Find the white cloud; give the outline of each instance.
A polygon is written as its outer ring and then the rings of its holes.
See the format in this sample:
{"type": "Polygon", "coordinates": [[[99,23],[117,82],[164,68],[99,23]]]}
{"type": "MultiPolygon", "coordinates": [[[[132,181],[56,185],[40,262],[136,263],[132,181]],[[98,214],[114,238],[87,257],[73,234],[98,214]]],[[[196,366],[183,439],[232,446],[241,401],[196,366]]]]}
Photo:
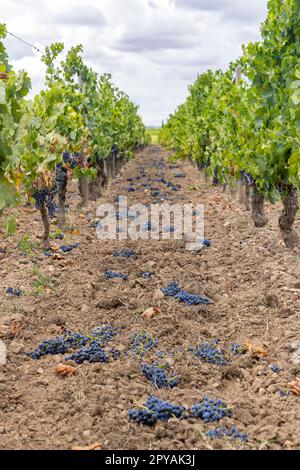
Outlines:
{"type": "MultiPolygon", "coordinates": [[[[140,107],[141,114],[147,124],[160,124],[185,98],[189,84],[202,72],[209,68],[225,68],[229,62],[240,55],[242,43],[259,39],[259,25],[266,15],[267,0],[87,0],[0,0],[1,21],[6,22],[9,30],[30,42],[48,45],[52,42],[63,41],[68,48],[79,43],[84,45],[86,62],[101,73],[110,71],[116,84],[127,92],[140,107]]],[[[12,62],[17,69],[25,68],[32,77],[34,91],[40,90],[44,79],[44,66],[29,47],[8,36],[6,43],[12,62]]]]}

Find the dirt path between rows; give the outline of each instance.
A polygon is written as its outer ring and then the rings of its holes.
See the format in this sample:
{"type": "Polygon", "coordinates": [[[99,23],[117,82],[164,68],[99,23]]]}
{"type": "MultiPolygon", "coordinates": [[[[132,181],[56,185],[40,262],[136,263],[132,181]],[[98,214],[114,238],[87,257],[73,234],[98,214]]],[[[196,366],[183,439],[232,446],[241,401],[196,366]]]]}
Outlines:
{"type": "Polygon", "coordinates": [[[80,246],[71,253],[48,258],[37,248],[26,258],[19,253],[18,242],[26,233],[36,243],[41,230],[38,212],[32,209],[18,212],[19,230],[9,242],[2,234],[1,246],[6,245],[7,253],[0,256],[0,337],[7,346],[8,356],[7,364],[0,367],[0,449],[69,449],[76,445],[87,446],[99,441],[105,449],[162,449],[166,450],[224,448],[300,449],[300,397],[287,391],[289,383],[300,375],[300,367],[292,364],[290,344],[300,338],[300,271],[299,254],[288,251],[281,240],[277,226],[280,207],[266,207],[271,223],[264,229],[254,229],[248,213],[219,188],[211,186],[189,162],[171,166],[167,159],[170,154],[153,145],[138,155],[112,183],[98,203],[91,203],[88,211],[79,214],[75,209],[78,197],[76,192],[70,194],[69,225],[76,228],[63,242],[55,241],[57,245],[80,242],[80,246]],[[117,195],[127,195],[130,204],[140,202],[148,204],[154,201],[149,188],[143,184],[157,187],[173,203],[204,203],[206,212],[206,237],[213,245],[197,254],[185,250],[184,241],[99,241],[91,224],[100,201],[114,203],[117,195]],[[55,367],[64,361],[64,356],[47,356],[36,361],[25,356],[25,352],[32,351],[41,340],[61,334],[64,329],[85,333],[106,323],[122,329],[110,344],[123,352],[120,358],[107,364],[84,364],[76,367],[76,375],[64,379],[54,374],[55,367]],[[128,421],[127,412],[147,400],[149,394],[188,407],[201,401],[204,395],[222,399],[234,410],[232,418],[225,418],[219,425],[234,426],[248,434],[249,442],[244,444],[228,439],[210,441],[204,434],[217,426],[195,419],[160,422],[154,428],[142,427],[128,421]],[[169,353],[172,368],[180,377],[180,385],[170,390],[156,390],[141,374],[138,363],[129,352],[131,335],[144,329],[158,339],[158,347],[144,358],[149,363],[157,358],[156,351],[169,353]],[[221,366],[208,364],[193,356],[189,350],[200,342],[219,339],[221,347],[228,349],[232,343],[244,344],[248,340],[268,351],[268,356],[256,360],[249,354],[231,355],[229,365],[221,366]],[[214,301],[214,305],[189,307],[168,297],[161,298],[159,289],[167,286],[174,280],[189,292],[206,295],[214,301]],[[113,251],[127,247],[138,253],[135,258],[124,259],[113,257],[113,251]],[[103,274],[108,269],[130,275],[128,281],[106,279],[103,274]],[[158,307],[162,312],[150,320],[140,316],[149,307],[158,307]],[[15,299],[4,294],[7,287],[21,288],[25,294],[15,299]],[[156,181],[161,176],[181,189],[175,191],[156,181]],[[156,274],[150,279],[142,279],[139,273],[148,271],[156,274]],[[269,368],[277,364],[282,370],[277,374],[269,368]],[[143,174],[143,167],[145,176],[133,182],[127,179],[143,174]],[[137,189],[133,192],[126,192],[130,184],[137,189]],[[177,173],[185,173],[185,178],[175,178],[177,173]],[[42,286],[33,285],[38,278],[42,286]]]}

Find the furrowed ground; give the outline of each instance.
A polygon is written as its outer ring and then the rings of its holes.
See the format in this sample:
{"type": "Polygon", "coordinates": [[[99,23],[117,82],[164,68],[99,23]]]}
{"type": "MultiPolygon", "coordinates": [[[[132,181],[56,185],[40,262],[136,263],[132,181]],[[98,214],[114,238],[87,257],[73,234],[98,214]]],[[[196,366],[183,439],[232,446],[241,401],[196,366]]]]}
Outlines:
{"type": "MultiPolygon", "coordinates": [[[[100,442],[104,449],[209,449],[213,448],[276,449],[300,449],[300,399],[288,389],[288,384],[300,375],[300,367],[292,364],[290,344],[299,339],[300,299],[300,272],[299,253],[288,251],[280,238],[277,223],[280,206],[266,207],[270,222],[265,229],[254,229],[248,213],[219,188],[213,187],[189,162],[170,167],[167,153],[155,145],[147,149],[130,162],[97,203],[91,203],[88,211],[76,212],[77,192],[71,193],[68,223],[73,229],[63,241],[52,241],[58,245],[79,242],[80,246],[70,253],[47,258],[39,247],[40,215],[33,209],[18,212],[19,229],[15,236],[7,241],[3,233],[1,246],[8,251],[0,255],[0,320],[1,338],[7,346],[8,356],[7,366],[0,366],[0,445],[2,449],[68,449],[100,442]],[[186,251],[184,241],[99,241],[92,225],[99,202],[114,202],[118,195],[128,195],[129,204],[140,202],[149,204],[157,200],[142,186],[147,183],[156,187],[173,203],[204,203],[206,212],[206,236],[213,244],[197,254],[186,251]],[[62,334],[65,329],[83,333],[108,323],[122,330],[110,344],[123,352],[120,358],[105,364],[90,364],[76,365],[76,374],[66,378],[58,377],[54,371],[67,355],[42,357],[39,361],[31,359],[24,354],[35,349],[42,340],[62,334]],[[145,402],[151,394],[168,401],[188,407],[201,401],[205,395],[224,400],[233,410],[233,416],[215,424],[206,424],[199,419],[178,420],[174,418],[153,427],[140,426],[128,421],[127,411],[145,402]],[[170,364],[180,377],[180,384],[173,389],[157,390],[141,375],[138,361],[130,354],[130,337],[143,329],[158,339],[158,347],[145,355],[145,363],[157,360],[156,352],[177,353],[170,356],[170,364]],[[220,339],[220,347],[228,350],[232,343],[245,344],[247,340],[267,351],[267,356],[256,359],[248,352],[242,355],[229,355],[229,365],[221,366],[206,363],[193,356],[189,350],[200,342],[220,339]],[[214,305],[189,307],[168,297],[162,297],[160,289],[175,280],[187,291],[208,296],[214,301],[214,305]],[[229,439],[209,440],[204,433],[221,425],[236,427],[248,435],[249,441],[243,444],[229,439]],[[113,257],[113,251],[127,247],[138,253],[135,258],[124,259],[113,257]],[[128,281],[105,279],[104,272],[108,269],[130,275],[128,281]],[[163,175],[170,182],[181,185],[180,191],[173,191],[155,180],[163,175]],[[20,288],[24,293],[19,299],[4,295],[8,287],[20,288]],[[162,312],[149,320],[141,316],[149,307],[158,307],[162,312]],[[127,179],[139,175],[141,166],[145,168],[146,177],[131,183],[127,179]],[[156,274],[150,279],[142,279],[139,273],[148,271],[156,274]],[[278,374],[269,368],[275,364],[282,369],[278,374]],[[29,251],[26,233],[35,245],[29,251]],[[136,187],[135,193],[126,191],[130,183],[136,187]],[[174,178],[178,172],[185,174],[185,178],[174,178]],[[27,249],[27,257],[20,254],[27,249]]],[[[300,230],[299,217],[295,228],[300,230]]]]}

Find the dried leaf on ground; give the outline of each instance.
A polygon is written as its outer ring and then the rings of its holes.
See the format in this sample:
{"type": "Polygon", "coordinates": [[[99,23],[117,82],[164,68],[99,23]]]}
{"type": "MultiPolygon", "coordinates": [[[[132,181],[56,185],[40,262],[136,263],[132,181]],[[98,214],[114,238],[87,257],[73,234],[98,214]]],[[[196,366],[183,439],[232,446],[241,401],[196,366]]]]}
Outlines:
{"type": "Polygon", "coordinates": [[[76,369],[73,367],[69,365],[59,364],[55,369],[55,374],[61,377],[68,377],[72,376],[76,373],[76,369]]]}
{"type": "Polygon", "coordinates": [[[14,337],[17,337],[20,333],[21,329],[21,325],[20,322],[16,321],[14,321],[11,326],[11,332],[14,337]]]}
{"type": "Polygon", "coordinates": [[[51,244],[51,251],[54,252],[58,252],[60,248],[59,247],[57,244],[51,244]]]}
{"type": "Polygon", "coordinates": [[[268,356],[268,351],[267,351],[263,348],[262,347],[253,345],[249,340],[246,343],[246,348],[254,358],[259,358],[268,356]]]}
{"type": "Polygon", "coordinates": [[[147,319],[151,319],[155,316],[160,314],[161,312],[160,308],[152,307],[148,309],[142,314],[142,317],[147,319]]]}
{"type": "Polygon", "coordinates": [[[289,386],[291,390],[295,395],[300,396],[300,378],[296,379],[296,380],[289,383],[289,386]]]}

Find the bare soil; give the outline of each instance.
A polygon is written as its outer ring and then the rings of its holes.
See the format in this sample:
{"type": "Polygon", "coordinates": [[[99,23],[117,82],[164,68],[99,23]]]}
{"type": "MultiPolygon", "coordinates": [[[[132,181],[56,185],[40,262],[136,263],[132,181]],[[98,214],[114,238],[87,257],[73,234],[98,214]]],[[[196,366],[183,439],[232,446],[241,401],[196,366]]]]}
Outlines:
{"type": "MultiPolygon", "coordinates": [[[[114,179],[101,199],[82,212],[75,210],[79,200],[74,187],[69,197],[68,225],[74,228],[64,240],[52,242],[58,245],[80,242],[79,248],[68,254],[47,258],[40,247],[41,224],[38,212],[31,208],[17,211],[19,230],[8,240],[2,230],[0,246],[7,249],[6,254],[0,254],[0,337],[7,346],[8,363],[0,368],[0,449],[69,449],[75,446],[88,446],[100,441],[104,449],[156,450],[207,449],[300,449],[300,398],[290,392],[286,397],[279,392],[286,391],[290,382],[300,376],[300,367],[292,365],[290,343],[300,339],[300,254],[286,249],[280,237],[278,223],[281,206],[267,206],[268,226],[262,229],[254,228],[249,213],[219,187],[214,187],[188,162],[178,164],[178,168],[170,168],[167,153],[154,145],[141,153],[122,170],[122,174],[114,179]],[[182,185],[177,193],[156,182],[151,183],[166,193],[172,203],[204,203],[206,212],[206,238],[212,240],[212,246],[196,254],[185,250],[184,241],[100,241],[91,225],[98,203],[114,202],[117,195],[127,195],[130,203],[153,203],[150,192],[140,186],[150,177],[153,181],[162,174],[154,163],[162,159],[164,163],[163,174],[168,181],[182,185]],[[122,329],[111,345],[125,352],[130,351],[130,335],[144,329],[159,339],[158,351],[176,352],[171,368],[180,375],[180,384],[172,390],[157,390],[141,375],[138,362],[129,354],[107,364],[84,364],[76,367],[76,375],[66,378],[57,377],[53,369],[64,361],[64,356],[47,356],[35,362],[24,354],[36,348],[40,341],[61,334],[65,329],[85,333],[107,323],[122,329]],[[250,437],[246,445],[227,439],[211,441],[205,435],[206,431],[219,425],[206,425],[199,420],[171,420],[167,423],[158,423],[153,429],[128,422],[127,411],[146,401],[149,395],[156,395],[171,402],[189,406],[201,401],[204,395],[224,399],[234,410],[232,419],[225,418],[220,425],[235,426],[250,437]],[[218,339],[225,349],[235,342],[243,344],[248,340],[268,351],[268,356],[256,359],[249,353],[231,357],[229,365],[221,367],[205,363],[193,357],[188,350],[200,341],[218,339]],[[211,306],[190,307],[159,294],[159,289],[174,281],[190,292],[204,294],[215,301],[211,306]],[[146,168],[147,177],[135,183],[138,189],[130,194],[125,190],[130,184],[126,178],[138,175],[141,164],[146,168]],[[25,257],[20,252],[18,245],[25,233],[35,243],[32,253],[25,257]],[[111,256],[115,249],[127,247],[138,253],[134,259],[122,259],[111,256]],[[107,268],[129,275],[129,281],[107,280],[103,275],[107,268]],[[162,313],[148,320],[140,315],[149,307],[159,307],[162,313]],[[21,288],[25,294],[19,298],[11,298],[4,293],[7,287],[21,288]],[[156,275],[150,280],[140,279],[141,271],[153,271],[156,275]],[[44,281],[38,290],[34,283],[42,274],[44,281]],[[283,369],[275,374],[269,367],[275,364],[283,369]],[[187,178],[175,179],[177,172],[184,172],[187,178]]],[[[147,363],[156,358],[154,351],[146,356],[147,363]]],[[[300,230],[299,216],[295,227],[300,230]]]]}

